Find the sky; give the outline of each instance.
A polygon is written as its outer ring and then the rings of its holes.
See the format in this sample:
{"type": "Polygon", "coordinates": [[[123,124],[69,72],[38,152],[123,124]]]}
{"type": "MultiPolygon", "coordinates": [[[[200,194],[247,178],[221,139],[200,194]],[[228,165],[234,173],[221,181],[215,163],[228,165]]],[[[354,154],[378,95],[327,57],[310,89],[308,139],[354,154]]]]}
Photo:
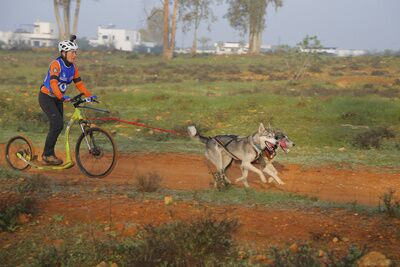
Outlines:
{"type": "MultiPolygon", "coordinates": [[[[293,46],[300,42],[306,35],[316,35],[321,42],[323,46],[347,49],[366,49],[372,51],[382,51],[386,49],[400,50],[400,0],[283,0],[283,7],[276,11],[272,5],[267,9],[266,28],[263,34],[263,45],[270,45],[284,44],[293,46]]],[[[153,6],[161,6],[161,0],[81,0],[81,5],[78,32],[78,36],[92,38],[96,36],[98,25],[114,24],[118,28],[132,29],[137,30],[145,27],[146,17],[153,6]]],[[[13,31],[25,24],[32,24],[35,20],[55,22],[53,0],[0,0],[0,31],[13,31]]],[[[198,37],[208,37],[211,43],[222,41],[235,41],[248,40],[247,36],[243,37],[229,25],[228,21],[223,17],[227,9],[226,4],[213,6],[214,14],[219,18],[211,27],[211,32],[207,31],[205,25],[201,26],[198,37]]],[[[178,47],[189,47],[193,39],[191,33],[183,34],[178,24],[176,42],[178,47]]]]}

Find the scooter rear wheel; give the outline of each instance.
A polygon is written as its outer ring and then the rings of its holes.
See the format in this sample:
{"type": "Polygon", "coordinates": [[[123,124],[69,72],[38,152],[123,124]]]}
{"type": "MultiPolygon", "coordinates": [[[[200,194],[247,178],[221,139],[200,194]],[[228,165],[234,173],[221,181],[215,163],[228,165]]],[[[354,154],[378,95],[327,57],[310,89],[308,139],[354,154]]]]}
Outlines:
{"type": "Polygon", "coordinates": [[[30,162],[33,158],[34,153],[33,151],[33,147],[30,141],[26,138],[22,136],[14,136],[7,142],[5,152],[5,157],[7,162],[10,167],[16,170],[22,171],[30,169],[30,165],[23,160],[24,159],[19,158],[17,154],[18,154],[26,160],[30,162]]]}

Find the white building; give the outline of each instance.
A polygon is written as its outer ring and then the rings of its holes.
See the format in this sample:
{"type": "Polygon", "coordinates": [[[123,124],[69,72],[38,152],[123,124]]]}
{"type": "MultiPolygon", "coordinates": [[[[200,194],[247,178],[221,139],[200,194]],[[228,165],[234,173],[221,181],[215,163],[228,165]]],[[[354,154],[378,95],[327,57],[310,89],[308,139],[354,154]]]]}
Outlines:
{"type": "Polygon", "coordinates": [[[337,56],[342,57],[360,56],[366,55],[367,53],[367,51],[363,50],[345,49],[338,49],[337,52],[337,56]]]}
{"type": "Polygon", "coordinates": [[[337,53],[337,48],[331,47],[312,48],[306,48],[300,47],[299,50],[302,53],[312,53],[321,54],[332,55],[336,55],[337,53]]]}
{"type": "Polygon", "coordinates": [[[341,57],[361,56],[367,54],[367,51],[363,50],[346,49],[328,48],[301,48],[300,46],[299,51],[303,53],[314,53],[330,55],[341,57]]]}
{"type": "Polygon", "coordinates": [[[245,54],[248,52],[249,46],[250,45],[239,42],[220,42],[214,44],[215,48],[215,52],[217,55],[230,54],[245,54]]]}
{"type": "Polygon", "coordinates": [[[42,22],[38,21],[31,25],[34,29],[19,29],[14,32],[9,31],[5,32],[0,31],[0,41],[4,43],[2,48],[25,47],[53,47],[58,40],[58,38],[55,27],[52,23],[46,22],[42,22]]]}
{"type": "Polygon", "coordinates": [[[140,32],[134,30],[120,29],[116,29],[114,25],[110,25],[105,27],[99,26],[98,28],[97,39],[89,40],[89,44],[95,47],[99,46],[103,46],[112,47],[118,50],[127,51],[133,51],[135,46],[141,45],[141,37],[140,32]]]}

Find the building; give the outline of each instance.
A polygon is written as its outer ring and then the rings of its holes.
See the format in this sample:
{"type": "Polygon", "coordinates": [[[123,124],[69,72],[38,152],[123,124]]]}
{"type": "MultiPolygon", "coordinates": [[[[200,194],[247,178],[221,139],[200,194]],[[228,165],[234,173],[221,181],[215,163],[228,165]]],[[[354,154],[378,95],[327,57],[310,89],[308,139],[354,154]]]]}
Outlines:
{"type": "Polygon", "coordinates": [[[327,48],[301,48],[300,46],[299,51],[302,53],[314,53],[343,57],[360,56],[368,54],[367,53],[367,51],[363,50],[347,49],[327,48]]]}
{"type": "Polygon", "coordinates": [[[367,52],[366,50],[348,49],[340,49],[338,50],[337,51],[337,56],[340,57],[345,57],[358,56],[362,56],[367,54],[367,52]]]}
{"type": "Polygon", "coordinates": [[[55,26],[51,23],[47,22],[42,22],[38,21],[33,24],[25,25],[25,28],[17,30],[13,32],[10,31],[6,32],[0,31],[0,42],[1,48],[9,49],[14,48],[39,47],[54,47],[58,40],[58,36],[56,32],[55,26]]]}
{"type": "Polygon", "coordinates": [[[223,55],[236,54],[238,55],[247,53],[249,48],[249,45],[244,43],[238,42],[220,42],[214,44],[215,49],[215,53],[218,55],[223,55]]]}
{"type": "Polygon", "coordinates": [[[89,40],[89,45],[94,47],[103,46],[115,48],[115,49],[125,51],[133,51],[135,47],[141,45],[141,37],[140,32],[133,30],[121,29],[117,29],[114,25],[110,25],[105,27],[101,26],[98,27],[97,39],[93,39],[89,40]]]}
{"type": "Polygon", "coordinates": [[[299,50],[302,53],[314,53],[318,54],[335,55],[333,56],[337,55],[337,48],[331,47],[312,48],[306,48],[300,47],[299,50]]]}

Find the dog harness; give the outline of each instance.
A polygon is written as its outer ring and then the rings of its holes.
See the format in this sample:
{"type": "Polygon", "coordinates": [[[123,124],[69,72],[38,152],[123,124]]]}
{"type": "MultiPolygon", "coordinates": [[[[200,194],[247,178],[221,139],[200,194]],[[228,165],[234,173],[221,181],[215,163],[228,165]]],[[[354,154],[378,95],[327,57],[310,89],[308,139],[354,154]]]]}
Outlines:
{"type": "Polygon", "coordinates": [[[213,140],[219,144],[224,150],[226,152],[232,157],[236,160],[240,160],[240,159],[227,149],[227,146],[235,139],[233,138],[224,145],[222,142],[215,137],[209,137],[213,140]]]}
{"type": "MultiPolygon", "coordinates": [[[[252,162],[257,161],[264,151],[267,152],[267,150],[269,154],[275,153],[275,149],[273,148],[269,148],[267,145],[264,149],[262,149],[256,145],[253,141],[251,137],[250,142],[256,154],[256,156],[252,161],[252,162]]],[[[224,150],[226,152],[234,159],[240,161],[240,159],[230,151],[229,151],[227,147],[235,138],[233,136],[232,139],[225,144],[224,144],[216,137],[209,137],[221,146],[224,150]]]]}

